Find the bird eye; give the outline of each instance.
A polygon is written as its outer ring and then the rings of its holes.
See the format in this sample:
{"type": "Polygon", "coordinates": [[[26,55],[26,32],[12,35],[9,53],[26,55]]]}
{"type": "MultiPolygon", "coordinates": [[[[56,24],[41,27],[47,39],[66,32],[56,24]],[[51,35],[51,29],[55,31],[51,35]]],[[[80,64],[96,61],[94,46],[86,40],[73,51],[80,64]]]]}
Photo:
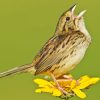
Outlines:
{"type": "Polygon", "coordinates": [[[70,17],[66,17],[66,21],[69,21],[70,19],[70,17]]]}

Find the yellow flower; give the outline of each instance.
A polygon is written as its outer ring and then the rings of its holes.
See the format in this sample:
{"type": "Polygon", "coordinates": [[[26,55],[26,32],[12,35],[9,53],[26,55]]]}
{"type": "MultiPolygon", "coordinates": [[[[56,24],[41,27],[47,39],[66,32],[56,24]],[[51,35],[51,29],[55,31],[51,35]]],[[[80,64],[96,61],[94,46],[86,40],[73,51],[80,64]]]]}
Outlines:
{"type": "Polygon", "coordinates": [[[89,86],[94,84],[100,80],[100,78],[91,78],[88,76],[84,76],[82,77],[78,80],[79,83],[77,84],[80,84],[75,86],[77,87],[73,88],[72,89],[72,90],[77,96],[81,98],[85,98],[86,96],[86,94],[80,90],[87,88],[89,86]]]}
{"type": "MultiPolygon", "coordinates": [[[[95,78],[97,77],[93,78],[88,77],[90,76],[84,75],[86,76],[82,76],[80,79],[76,80],[75,79],[71,80],[65,79],[61,79],[57,80],[59,84],[64,90],[70,94],[74,93],[75,94],[79,97],[81,98],[85,98],[86,96],[87,95],[83,92],[81,91],[84,89],[88,87],[89,86],[94,84],[100,80],[100,78],[95,78]]],[[[37,91],[34,92],[38,93],[45,92],[50,93],[54,96],[62,96],[63,94],[57,87],[55,83],[53,81],[49,81],[42,79],[34,79],[34,82],[39,85],[39,88],[35,90],[37,91]]]]}
{"type": "Polygon", "coordinates": [[[38,93],[45,92],[52,93],[53,96],[61,96],[62,95],[61,91],[60,91],[55,87],[55,83],[51,81],[51,82],[41,79],[36,79],[33,81],[39,85],[39,87],[42,87],[38,89],[37,88],[35,92],[38,93]]]}

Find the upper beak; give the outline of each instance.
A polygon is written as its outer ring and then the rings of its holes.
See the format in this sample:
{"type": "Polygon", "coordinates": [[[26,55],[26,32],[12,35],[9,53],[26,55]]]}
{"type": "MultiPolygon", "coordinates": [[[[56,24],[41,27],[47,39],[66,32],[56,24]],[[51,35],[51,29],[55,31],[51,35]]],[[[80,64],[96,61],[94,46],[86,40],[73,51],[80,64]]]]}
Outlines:
{"type": "Polygon", "coordinates": [[[69,12],[70,10],[73,15],[76,7],[76,4],[74,5],[71,7],[70,6],[69,12]]]}

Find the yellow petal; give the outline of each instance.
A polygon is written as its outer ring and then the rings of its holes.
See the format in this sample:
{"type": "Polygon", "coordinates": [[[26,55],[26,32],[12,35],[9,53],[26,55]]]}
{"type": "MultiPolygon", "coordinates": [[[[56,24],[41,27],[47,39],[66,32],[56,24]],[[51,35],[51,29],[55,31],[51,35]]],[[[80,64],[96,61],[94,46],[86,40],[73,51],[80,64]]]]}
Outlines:
{"type": "Polygon", "coordinates": [[[46,93],[52,93],[53,96],[61,96],[62,95],[61,91],[57,90],[59,89],[53,88],[45,87],[47,88],[43,88],[37,89],[34,91],[37,93],[45,92],[46,93]]]}
{"type": "Polygon", "coordinates": [[[69,87],[67,87],[64,89],[68,92],[71,92],[73,90],[69,87]]]}
{"type": "Polygon", "coordinates": [[[36,94],[37,93],[45,92],[52,93],[52,89],[48,87],[44,87],[46,88],[40,88],[35,90],[36,94]]]}
{"type": "Polygon", "coordinates": [[[80,85],[81,83],[85,82],[90,79],[90,77],[86,75],[84,76],[82,76],[79,80],[80,85]]]}
{"type": "Polygon", "coordinates": [[[85,82],[81,84],[78,86],[77,87],[77,88],[82,89],[84,89],[90,85],[90,81],[86,81],[88,82],[85,82]]]}
{"type": "Polygon", "coordinates": [[[56,89],[53,89],[52,93],[53,91],[52,95],[55,96],[61,96],[62,94],[60,90],[59,92],[59,90],[55,88],[56,89]]]}
{"type": "Polygon", "coordinates": [[[82,98],[82,99],[86,97],[86,94],[80,90],[76,88],[71,90],[79,97],[82,98]]]}
{"type": "Polygon", "coordinates": [[[41,93],[43,91],[40,89],[36,89],[35,92],[37,93],[41,93]]]}
{"type": "Polygon", "coordinates": [[[49,82],[45,80],[41,79],[34,79],[34,82],[38,84],[40,88],[41,87],[49,86],[53,87],[53,85],[49,82]]]}
{"type": "Polygon", "coordinates": [[[89,86],[93,84],[94,84],[100,80],[100,78],[92,78],[88,80],[87,81],[82,83],[78,86],[77,87],[77,88],[82,89],[84,89],[89,86]]]}
{"type": "Polygon", "coordinates": [[[90,82],[91,84],[95,84],[96,82],[100,81],[100,78],[91,78],[90,82]]]}
{"type": "Polygon", "coordinates": [[[71,89],[75,88],[76,84],[76,80],[72,80],[71,85],[70,84],[71,89]]]}
{"type": "Polygon", "coordinates": [[[61,79],[57,80],[61,87],[69,87],[69,86],[71,82],[71,80],[65,79],[61,79]]]}
{"type": "Polygon", "coordinates": [[[54,86],[57,84],[52,81],[49,82],[54,86]]]}

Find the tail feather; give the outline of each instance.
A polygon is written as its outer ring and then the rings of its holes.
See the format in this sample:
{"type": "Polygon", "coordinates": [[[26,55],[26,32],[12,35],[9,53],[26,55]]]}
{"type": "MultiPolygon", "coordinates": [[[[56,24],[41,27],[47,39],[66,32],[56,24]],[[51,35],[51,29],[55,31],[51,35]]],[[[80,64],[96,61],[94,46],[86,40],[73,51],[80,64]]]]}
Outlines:
{"type": "Polygon", "coordinates": [[[30,64],[26,64],[28,65],[19,66],[21,67],[16,67],[4,72],[0,73],[0,78],[8,76],[14,74],[18,73],[23,72],[32,67],[32,65],[30,64]]]}

